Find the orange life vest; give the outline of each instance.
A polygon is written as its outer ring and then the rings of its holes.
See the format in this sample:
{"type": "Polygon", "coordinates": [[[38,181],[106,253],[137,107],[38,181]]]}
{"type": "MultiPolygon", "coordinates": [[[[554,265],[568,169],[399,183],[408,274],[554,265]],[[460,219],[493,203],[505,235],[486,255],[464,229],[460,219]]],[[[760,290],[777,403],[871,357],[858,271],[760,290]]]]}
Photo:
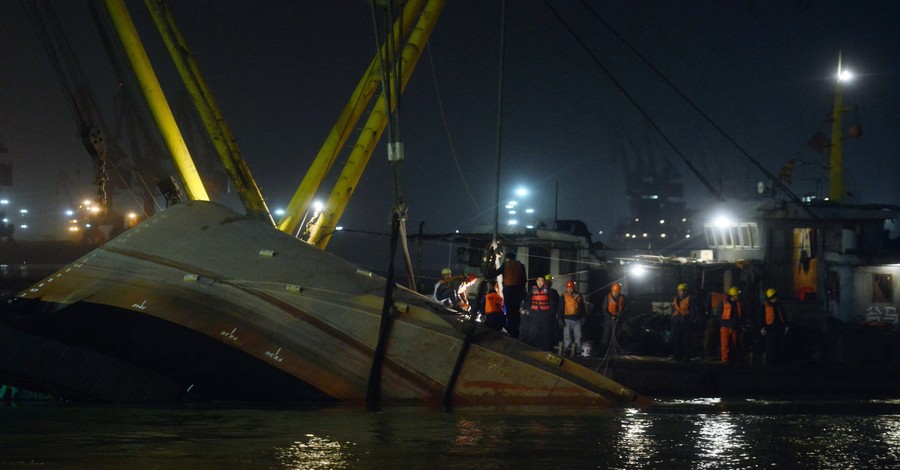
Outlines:
{"type": "Polygon", "coordinates": [[[673,301],[674,308],[673,312],[673,316],[689,316],[690,310],[690,296],[686,295],[681,299],[676,295],[673,301]]]}
{"type": "Polygon", "coordinates": [[[611,293],[607,295],[607,306],[608,312],[611,316],[616,317],[621,313],[624,307],[625,303],[625,295],[620,295],[614,298],[611,293]]]}
{"type": "Polygon", "coordinates": [[[738,300],[733,301],[729,299],[724,302],[721,318],[721,326],[729,328],[736,326],[742,317],[742,308],[741,304],[738,300]],[[736,310],[733,317],[732,315],[732,309],[736,310]],[[736,304],[736,308],[732,306],[736,304]]]}
{"type": "Polygon", "coordinates": [[[564,305],[564,312],[565,316],[576,316],[581,314],[582,310],[581,295],[576,293],[575,295],[571,295],[567,292],[563,293],[564,305]]]}
{"type": "Polygon", "coordinates": [[[776,319],[779,324],[783,325],[785,324],[784,319],[782,315],[780,309],[775,308],[775,304],[767,301],[765,303],[765,325],[772,325],[776,323],[776,319]]]}
{"type": "Polygon", "coordinates": [[[499,313],[503,313],[503,300],[501,296],[496,292],[492,291],[485,296],[485,313],[486,315],[499,313]]]}
{"type": "Polygon", "coordinates": [[[518,261],[510,259],[504,262],[503,279],[503,286],[520,286],[525,284],[525,275],[523,266],[518,261]]]}

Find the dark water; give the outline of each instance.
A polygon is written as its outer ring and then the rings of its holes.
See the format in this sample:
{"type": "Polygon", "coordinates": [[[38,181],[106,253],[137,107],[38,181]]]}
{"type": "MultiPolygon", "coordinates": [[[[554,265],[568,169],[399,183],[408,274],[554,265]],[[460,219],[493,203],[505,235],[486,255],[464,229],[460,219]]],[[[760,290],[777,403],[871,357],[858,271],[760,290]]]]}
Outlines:
{"type": "Polygon", "coordinates": [[[623,409],[588,411],[581,409],[466,409],[448,413],[412,408],[390,408],[371,414],[356,408],[296,409],[267,409],[240,407],[192,408],[146,408],[27,403],[0,405],[0,468],[180,468],[190,469],[245,468],[301,469],[412,468],[504,469],[527,468],[556,469],[577,468],[814,468],[819,469],[900,468],[900,400],[812,401],[697,400],[693,401],[663,401],[646,410],[623,409]]]}

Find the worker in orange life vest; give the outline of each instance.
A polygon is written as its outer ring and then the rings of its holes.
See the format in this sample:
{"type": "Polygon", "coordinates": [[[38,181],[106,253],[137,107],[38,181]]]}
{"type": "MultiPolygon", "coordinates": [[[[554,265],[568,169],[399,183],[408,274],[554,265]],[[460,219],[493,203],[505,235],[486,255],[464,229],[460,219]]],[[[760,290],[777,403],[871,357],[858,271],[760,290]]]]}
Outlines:
{"type": "Polygon", "coordinates": [[[608,351],[617,352],[617,348],[615,331],[617,322],[625,312],[627,307],[627,300],[625,295],[621,293],[621,284],[617,282],[613,282],[610,288],[610,291],[604,299],[602,310],[605,314],[604,330],[603,335],[603,343],[608,345],[608,351]]]}
{"type": "Polygon", "coordinates": [[[765,365],[777,365],[780,361],[780,353],[784,336],[788,330],[778,297],[777,291],[770,287],[766,292],[766,300],[764,304],[764,326],[760,332],[765,338],[765,365]]]}
{"type": "Polygon", "coordinates": [[[728,289],[728,297],[723,304],[722,309],[720,328],[720,339],[721,361],[732,365],[736,359],[736,349],[738,342],[738,334],[743,319],[742,304],[739,299],[739,290],[734,285],[728,289]]]}
{"type": "Polygon", "coordinates": [[[502,330],[506,322],[504,311],[504,306],[503,299],[496,290],[496,281],[488,281],[487,288],[487,293],[483,299],[484,304],[481,310],[485,316],[484,325],[490,328],[498,331],[502,330]]]}
{"type": "Polygon", "coordinates": [[[574,280],[568,280],[566,286],[566,292],[562,293],[562,297],[558,311],[559,321],[563,323],[563,349],[564,353],[568,353],[574,337],[574,344],[575,348],[573,356],[580,356],[582,349],[582,323],[585,309],[583,296],[575,289],[576,284],[574,280]]]}
{"type": "Polygon", "coordinates": [[[491,278],[503,275],[503,296],[506,308],[507,323],[506,326],[507,333],[514,338],[518,338],[521,317],[520,310],[525,292],[525,286],[527,278],[527,274],[524,265],[516,259],[516,252],[509,251],[503,264],[497,268],[486,273],[484,277],[491,278]]]}
{"type": "Polygon", "coordinates": [[[677,286],[677,292],[673,300],[672,325],[672,338],[674,359],[688,361],[690,358],[690,344],[691,322],[694,316],[695,307],[693,304],[693,298],[687,290],[687,286],[684,282],[677,286]]]}

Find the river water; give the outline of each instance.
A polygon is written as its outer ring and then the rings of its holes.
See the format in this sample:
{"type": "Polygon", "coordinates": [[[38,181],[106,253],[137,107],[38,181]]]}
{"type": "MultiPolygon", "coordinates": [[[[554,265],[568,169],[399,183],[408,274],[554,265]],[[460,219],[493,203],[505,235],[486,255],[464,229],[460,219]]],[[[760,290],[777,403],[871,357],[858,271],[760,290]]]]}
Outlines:
{"type": "Polygon", "coordinates": [[[848,469],[853,468],[900,468],[900,399],[812,401],[735,400],[661,400],[647,409],[584,410],[553,407],[516,409],[462,409],[449,413],[410,407],[390,408],[374,413],[347,407],[309,408],[269,408],[238,406],[194,407],[121,407],[32,402],[0,405],[0,468],[182,469],[264,468],[269,469],[385,469],[428,468],[469,469],[663,468],[667,469],[774,468],[848,469]]]}

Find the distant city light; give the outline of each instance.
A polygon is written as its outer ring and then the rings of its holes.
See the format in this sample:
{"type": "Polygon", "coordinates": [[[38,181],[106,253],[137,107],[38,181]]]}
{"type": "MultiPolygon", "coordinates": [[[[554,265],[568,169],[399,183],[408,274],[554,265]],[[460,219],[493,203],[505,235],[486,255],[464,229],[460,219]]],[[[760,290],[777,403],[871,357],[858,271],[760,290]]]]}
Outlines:
{"type": "Polygon", "coordinates": [[[685,237],[686,238],[691,238],[691,235],[690,234],[686,234],[685,237]]]}
{"type": "Polygon", "coordinates": [[[643,238],[647,238],[648,237],[648,233],[643,233],[642,236],[643,238]]]}
{"type": "Polygon", "coordinates": [[[664,219],[660,219],[659,223],[662,224],[666,223],[665,222],[665,221],[664,219]]]}
{"type": "Polygon", "coordinates": [[[85,206],[89,206],[91,205],[91,201],[87,199],[86,199],[81,203],[85,206]]]}
{"type": "Polygon", "coordinates": [[[507,208],[512,208],[518,205],[518,202],[514,200],[512,200],[507,203],[507,208]]]}
{"type": "Polygon", "coordinates": [[[530,214],[534,213],[534,209],[532,208],[527,208],[525,212],[529,214],[530,214]]]}
{"type": "Polygon", "coordinates": [[[0,205],[5,205],[9,204],[9,200],[7,199],[0,199],[0,205]]]}
{"type": "Polygon", "coordinates": [[[137,218],[137,214],[135,212],[129,212],[127,216],[129,219],[133,220],[137,218]]]}
{"type": "Polygon", "coordinates": [[[518,212],[516,210],[512,210],[512,209],[508,211],[508,214],[510,215],[514,215],[518,212]]]}
{"type": "Polygon", "coordinates": [[[27,224],[24,224],[20,225],[20,228],[23,229],[27,229],[28,227],[28,225],[27,224]]]}
{"type": "Polygon", "coordinates": [[[72,210],[66,210],[65,213],[65,215],[70,216],[74,215],[74,211],[72,210]]]}
{"type": "MultiPolygon", "coordinates": [[[[599,232],[598,230],[598,234],[602,235],[603,233],[603,232],[601,229],[599,232]]],[[[626,236],[627,238],[627,235],[626,236]]]]}
{"type": "Polygon", "coordinates": [[[512,219],[508,221],[507,225],[512,226],[514,226],[518,224],[518,221],[514,219],[512,219]]]}
{"type": "Polygon", "coordinates": [[[526,228],[529,229],[534,229],[534,226],[532,225],[526,225],[526,228]]]}
{"type": "Polygon", "coordinates": [[[686,218],[681,218],[683,219],[680,221],[685,222],[688,220],[686,218]]]}
{"type": "Polygon", "coordinates": [[[343,229],[343,227],[341,226],[336,226],[335,229],[335,231],[342,231],[343,229]]]}
{"type": "Polygon", "coordinates": [[[24,214],[23,215],[28,213],[28,209],[20,209],[20,214],[24,214]]]}

